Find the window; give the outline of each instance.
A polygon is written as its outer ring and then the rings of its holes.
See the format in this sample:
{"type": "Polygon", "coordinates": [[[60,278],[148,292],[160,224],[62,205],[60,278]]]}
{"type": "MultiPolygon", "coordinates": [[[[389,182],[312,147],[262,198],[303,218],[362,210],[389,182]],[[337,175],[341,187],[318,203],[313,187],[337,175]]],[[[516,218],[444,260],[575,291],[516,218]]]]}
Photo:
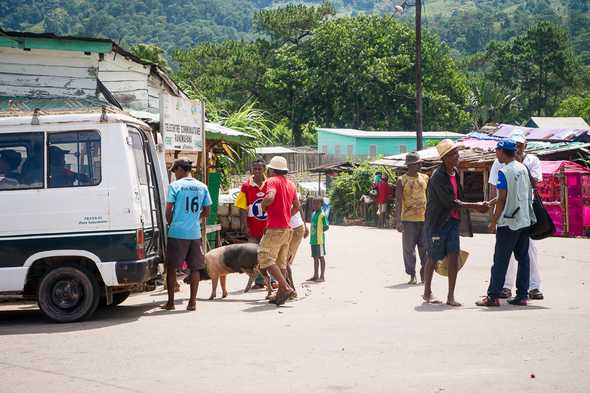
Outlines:
{"type": "Polygon", "coordinates": [[[131,138],[132,144],[131,145],[135,161],[139,182],[142,185],[148,185],[148,176],[147,169],[144,152],[144,147],[142,137],[137,131],[130,131],[129,134],[131,138]]]}
{"type": "Polygon", "coordinates": [[[347,145],[347,156],[350,160],[352,158],[353,154],[353,145],[347,145]]]}
{"type": "Polygon", "coordinates": [[[377,154],[377,145],[376,145],[372,144],[374,145],[369,145],[369,157],[371,158],[375,158],[377,154]]]}
{"type": "Polygon", "coordinates": [[[335,145],[335,155],[336,157],[340,157],[341,155],[341,146],[339,145],[335,145]]]}
{"type": "Polygon", "coordinates": [[[407,151],[407,146],[403,144],[402,143],[399,147],[400,151],[400,153],[406,153],[407,151]]]}
{"type": "Polygon", "coordinates": [[[76,131],[70,132],[48,133],[48,188],[91,186],[98,185],[101,181],[101,149],[100,136],[97,131],[76,131]]]}
{"type": "Polygon", "coordinates": [[[324,154],[328,154],[328,145],[322,145],[322,151],[324,154]]]}
{"type": "Polygon", "coordinates": [[[44,134],[40,132],[34,133],[18,133],[0,134],[0,190],[30,189],[43,187],[44,159],[44,134]]]}

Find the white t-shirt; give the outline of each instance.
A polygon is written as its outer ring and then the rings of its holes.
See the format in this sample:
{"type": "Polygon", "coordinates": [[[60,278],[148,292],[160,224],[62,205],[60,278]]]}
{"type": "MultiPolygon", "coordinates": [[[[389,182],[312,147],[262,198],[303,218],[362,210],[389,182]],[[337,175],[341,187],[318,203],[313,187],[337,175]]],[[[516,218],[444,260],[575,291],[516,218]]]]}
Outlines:
{"type": "Polygon", "coordinates": [[[292,229],[298,228],[303,225],[304,225],[304,221],[302,217],[301,212],[297,212],[296,214],[291,217],[290,222],[289,224],[292,229]]]}
{"type": "MultiPolygon", "coordinates": [[[[523,163],[529,170],[533,178],[538,181],[542,181],[542,174],[540,162],[539,158],[537,156],[530,154],[526,154],[523,163]]],[[[491,168],[488,183],[492,185],[496,186],[498,181],[498,174],[499,170],[503,168],[505,164],[500,163],[496,157],[491,168]]]]}

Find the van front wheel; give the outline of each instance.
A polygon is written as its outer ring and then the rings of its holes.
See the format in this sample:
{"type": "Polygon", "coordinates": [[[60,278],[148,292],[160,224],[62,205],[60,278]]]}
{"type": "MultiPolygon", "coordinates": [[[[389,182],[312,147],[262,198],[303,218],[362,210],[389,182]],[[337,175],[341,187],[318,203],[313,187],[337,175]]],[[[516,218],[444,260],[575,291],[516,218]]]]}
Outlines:
{"type": "Polygon", "coordinates": [[[89,317],[93,314],[97,307],[100,299],[100,293],[96,277],[82,268],[66,266],[54,268],[43,277],[38,289],[38,303],[41,310],[48,318],[61,323],[78,321],[89,317]]]}

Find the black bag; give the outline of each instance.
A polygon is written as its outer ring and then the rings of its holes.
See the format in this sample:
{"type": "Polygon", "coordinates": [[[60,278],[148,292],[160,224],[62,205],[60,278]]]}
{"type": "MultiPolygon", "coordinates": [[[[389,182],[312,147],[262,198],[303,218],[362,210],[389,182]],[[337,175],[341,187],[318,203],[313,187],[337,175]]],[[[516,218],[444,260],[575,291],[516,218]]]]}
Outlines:
{"type": "Polygon", "coordinates": [[[555,230],[555,226],[550,216],[546,210],[541,199],[541,198],[536,189],[534,189],[533,208],[537,221],[535,224],[531,225],[530,230],[530,238],[534,240],[540,240],[549,237],[554,234],[555,230]]]}
{"type": "Polygon", "coordinates": [[[530,238],[534,240],[540,240],[549,237],[555,233],[555,226],[550,216],[544,206],[541,198],[537,190],[529,169],[527,168],[532,189],[533,189],[533,209],[537,222],[530,226],[530,238]]]}

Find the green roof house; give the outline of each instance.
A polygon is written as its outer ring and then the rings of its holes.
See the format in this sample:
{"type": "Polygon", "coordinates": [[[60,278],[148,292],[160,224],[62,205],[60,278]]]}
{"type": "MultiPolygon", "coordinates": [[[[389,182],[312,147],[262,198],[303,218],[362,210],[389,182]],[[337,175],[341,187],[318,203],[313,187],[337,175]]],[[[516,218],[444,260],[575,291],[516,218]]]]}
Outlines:
{"type": "MultiPolygon", "coordinates": [[[[317,128],[318,138],[318,151],[323,153],[330,157],[338,158],[357,159],[363,160],[369,158],[374,158],[380,155],[393,155],[416,150],[416,133],[412,131],[368,131],[349,129],[317,128]]],[[[444,131],[428,131],[423,133],[424,145],[446,139],[456,140],[466,135],[444,131]]]]}

